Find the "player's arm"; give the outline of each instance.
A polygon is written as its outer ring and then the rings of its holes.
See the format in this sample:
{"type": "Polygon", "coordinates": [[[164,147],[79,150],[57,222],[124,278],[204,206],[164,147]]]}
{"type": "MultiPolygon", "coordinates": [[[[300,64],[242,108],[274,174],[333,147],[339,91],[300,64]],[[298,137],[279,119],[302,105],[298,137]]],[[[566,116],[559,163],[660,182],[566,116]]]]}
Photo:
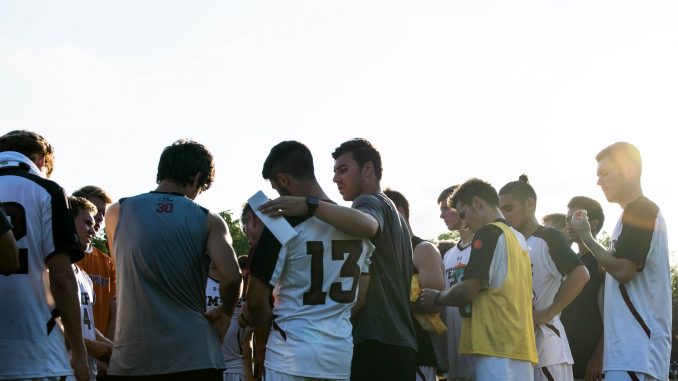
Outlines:
{"type": "Polygon", "coordinates": [[[96,340],[84,339],[86,348],[89,356],[93,357],[101,361],[108,362],[112,353],[113,342],[107,338],[97,329],[95,329],[96,336],[96,340]]]}
{"type": "Polygon", "coordinates": [[[117,299],[114,294],[109,303],[109,311],[107,331],[105,336],[111,340],[114,340],[115,336],[115,331],[117,320],[117,299]]]}
{"type": "Polygon", "coordinates": [[[272,309],[270,303],[271,293],[271,289],[266,283],[255,276],[250,276],[247,288],[246,304],[242,311],[242,319],[248,324],[254,327],[255,331],[259,333],[267,340],[270,332],[272,316],[272,309]]]}
{"type": "MultiPolygon", "coordinates": [[[[379,222],[371,215],[355,209],[338,205],[330,202],[320,201],[313,215],[347,234],[355,236],[359,238],[371,238],[375,236],[379,233],[379,222]]],[[[308,214],[308,207],[306,203],[306,198],[302,197],[288,196],[283,196],[263,204],[259,209],[263,213],[269,216],[298,216],[308,214]]]]}
{"type": "Polygon", "coordinates": [[[206,314],[207,318],[216,326],[221,338],[225,336],[240,295],[242,278],[235,253],[230,243],[232,240],[227,226],[224,220],[216,214],[209,213],[207,217],[208,230],[207,249],[207,253],[218,271],[220,277],[219,281],[220,295],[222,302],[221,306],[212,310],[206,314]]]}
{"type": "Polygon", "coordinates": [[[463,280],[451,287],[442,291],[430,289],[423,289],[421,294],[422,304],[430,306],[455,306],[460,307],[468,304],[477,297],[478,293],[488,287],[486,280],[472,278],[472,279],[463,280]]]}
{"type": "Polygon", "coordinates": [[[590,278],[588,271],[585,265],[581,264],[572,268],[568,273],[553,301],[549,306],[542,310],[537,311],[533,311],[533,317],[534,325],[544,324],[549,322],[559,314],[566,307],[572,302],[581,291],[590,278]]]}
{"type": "Polygon", "coordinates": [[[16,271],[19,266],[18,252],[15,239],[11,230],[8,230],[0,235],[0,274],[5,275],[9,275],[16,271]]]}
{"type": "Polygon", "coordinates": [[[370,273],[361,273],[359,280],[358,295],[355,303],[351,310],[351,317],[354,317],[358,311],[362,309],[366,303],[367,295],[369,287],[370,279],[370,273]]]}
{"type": "MultiPolygon", "coordinates": [[[[422,242],[413,249],[413,264],[418,269],[419,275],[419,284],[422,289],[433,289],[441,292],[445,287],[445,282],[443,272],[443,266],[441,257],[439,252],[434,245],[429,242],[422,242]]],[[[419,313],[431,313],[438,312],[442,309],[440,307],[424,305],[419,298],[416,302],[410,304],[412,312],[419,313]]]]}
{"type": "Polygon", "coordinates": [[[571,220],[571,226],[578,234],[582,242],[594,256],[607,273],[608,273],[620,283],[624,284],[629,282],[635,278],[639,266],[634,261],[624,258],[618,258],[614,256],[614,251],[607,249],[598,242],[591,234],[591,227],[588,220],[586,210],[579,210],[574,213],[571,220]]]}
{"type": "Polygon", "coordinates": [[[70,346],[72,357],[71,362],[75,372],[76,379],[81,380],[86,380],[89,376],[89,372],[87,362],[87,353],[82,334],[79,304],[77,297],[79,292],[71,265],[71,259],[69,254],[64,252],[56,252],[46,259],[46,263],[49,270],[49,274],[50,290],[53,296],[56,307],[60,314],[64,329],[64,334],[70,346]]]}
{"type": "Polygon", "coordinates": [[[112,203],[106,210],[105,219],[106,229],[105,229],[110,252],[111,258],[115,266],[116,255],[114,248],[115,247],[114,243],[117,226],[119,218],[120,208],[120,202],[112,203]]]}

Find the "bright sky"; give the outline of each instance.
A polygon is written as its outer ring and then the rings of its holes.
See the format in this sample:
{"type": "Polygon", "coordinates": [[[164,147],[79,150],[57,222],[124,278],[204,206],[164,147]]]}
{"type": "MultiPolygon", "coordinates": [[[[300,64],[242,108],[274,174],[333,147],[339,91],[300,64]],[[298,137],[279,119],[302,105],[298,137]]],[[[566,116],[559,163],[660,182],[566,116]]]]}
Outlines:
{"type": "Polygon", "coordinates": [[[153,190],[158,157],[164,147],[179,138],[192,138],[207,145],[216,156],[217,180],[197,201],[210,209],[239,211],[241,204],[258,189],[275,194],[259,175],[268,150],[281,140],[297,139],[313,150],[318,180],[330,196],[343,204],[332,180],[332,150],[347,138],[366,137],[381,151],[384,164],[383,186],[402,191],[411,203],[413,231],[424,238],[434,238],[446,229],[438,217],[436,199],[441,189],[474,176],[490,181],[497,189],[526,172],[538,194],[538,217],[551,212],[565,212],[568,199],[582,194],[602,201],[608,218],[604,229],[610,232],[622,209],[606,202],[596,183],[594,155],[605,146],[622,139],[638,145],[644,158],[643,191],[661,207],[668,225],[672,252],[678,247],[678,202],[675,193],[678,149],[668,133],[678,125],[678,3],[674,1],[424,1],[227,1],[131,1],[97,2],[11,0],[0,2],[0,133],[24,128],[41,133],[56,147],[57,162],[53,179],[70,191],[87,184],[101,185],[117,198],[153,190]]]}

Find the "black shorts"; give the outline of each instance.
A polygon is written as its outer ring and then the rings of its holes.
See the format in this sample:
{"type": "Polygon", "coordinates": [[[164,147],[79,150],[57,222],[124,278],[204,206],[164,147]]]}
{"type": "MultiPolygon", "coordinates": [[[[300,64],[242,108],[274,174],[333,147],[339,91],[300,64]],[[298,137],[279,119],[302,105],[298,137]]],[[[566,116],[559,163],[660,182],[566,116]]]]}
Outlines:
{"type": "Polygon", "coordinates": [[[411,348],[403,346],[392,345],[370,340],[357,345],[354,348],[351,369],[351,381],[366,381],[383,380],[396,381],[400,380],[405,381],[412,381],[416,379],[417,359],[417,352],[411,348]]]}

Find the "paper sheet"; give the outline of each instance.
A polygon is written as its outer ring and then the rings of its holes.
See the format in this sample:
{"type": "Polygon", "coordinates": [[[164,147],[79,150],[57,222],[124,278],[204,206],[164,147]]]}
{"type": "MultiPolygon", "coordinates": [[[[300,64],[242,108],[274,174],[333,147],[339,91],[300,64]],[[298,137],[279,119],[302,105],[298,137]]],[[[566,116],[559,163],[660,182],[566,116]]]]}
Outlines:
{"type": "Polygon", "coordinates": [[[266,226],[281,243],[284,246],[290,239],[294,238],[297,234],[293,227],[289,224],[285,218],[278,216],[274,217],[270,217],[260,212],[258,208],[270,199],[260,190],[248,199],[248,203],[252,208],[256,214],[266,226]]]}

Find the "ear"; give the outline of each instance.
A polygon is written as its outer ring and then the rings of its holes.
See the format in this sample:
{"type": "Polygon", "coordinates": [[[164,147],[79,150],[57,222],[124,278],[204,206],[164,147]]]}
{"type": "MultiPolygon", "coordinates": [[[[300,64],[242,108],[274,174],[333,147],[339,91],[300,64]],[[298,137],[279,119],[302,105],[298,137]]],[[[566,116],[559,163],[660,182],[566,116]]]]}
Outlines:
{"type": "Polygon", "coordinates": [[[534,198],[530,197],[528,198],[527,198],[525,203],[529,210],[536,210],[536,201],[534,198]]]}
{"type": "Polygon", "coordinates": [[[46,169],[45,166],[45,156],[37,153],[32,153],[29,157],[30,160],[37,166],[40,171],[44,171],[46,169]]]}
{"type": "Polygon", "coordinates": [[[374,165],[372,161],[366,161],[361,169],[362,173],[365,177],[371,177],[373,174],[374,176],[374,165]]]}
{"type": "Polygon", "coordinates": [[[289,176],[286,174],[279,172],[275,174],[276,181],[278,185],[278,186],[282,187],[286,189],[289,187],[289,176]]]}
{"type": "Polygon", "coordinates": [[[476,209],[482,209],[483,207],[483,203],[481,199],[477,196],[473,196],[472,203],[472,207],[474,207],[476,209]]]}

